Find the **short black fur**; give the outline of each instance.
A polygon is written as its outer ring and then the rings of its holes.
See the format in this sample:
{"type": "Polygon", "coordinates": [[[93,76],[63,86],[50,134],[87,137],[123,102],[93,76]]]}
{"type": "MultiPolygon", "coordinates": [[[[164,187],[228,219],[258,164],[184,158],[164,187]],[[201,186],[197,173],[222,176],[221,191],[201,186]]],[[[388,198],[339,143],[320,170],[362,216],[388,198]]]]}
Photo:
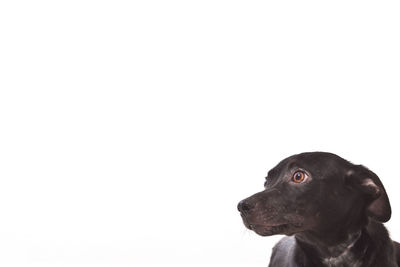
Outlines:
{"type": "Polygon", "coordinates": [[[269,266],[276,267],[400,267],[400,245],[390,239],[388,232],[382,223],[388,221],[391,215],[391,209],[388,197],[384,187],[377,175],[362,165],[355,165],[332,153],[320,152],[309,152],[294,155],[283,160],[269,172],[265,182],[265,189],[241,201],[238,205],[245,226],[260,235],[265,236],[280,234],[287,235],[274,247],[269,266]]]}

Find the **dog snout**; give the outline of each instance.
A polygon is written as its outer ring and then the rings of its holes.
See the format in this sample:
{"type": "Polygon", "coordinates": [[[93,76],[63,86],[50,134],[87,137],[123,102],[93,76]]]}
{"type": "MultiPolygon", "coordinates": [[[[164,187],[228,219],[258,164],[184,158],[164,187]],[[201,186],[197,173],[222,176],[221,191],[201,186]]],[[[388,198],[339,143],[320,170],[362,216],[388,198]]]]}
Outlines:
{"type": "Polygon", "coordinates": [[[254,205],[245,200],[243,200],[239,202],[237,207],[239,211],[245,214],[252,210],[254,207],[254,205]]]}

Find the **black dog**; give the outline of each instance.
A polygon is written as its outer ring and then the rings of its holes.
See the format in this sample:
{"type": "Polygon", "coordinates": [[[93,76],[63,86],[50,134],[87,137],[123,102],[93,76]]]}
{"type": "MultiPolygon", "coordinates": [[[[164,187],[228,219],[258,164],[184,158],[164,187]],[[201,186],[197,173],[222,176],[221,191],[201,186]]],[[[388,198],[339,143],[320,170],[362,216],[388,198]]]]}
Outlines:
{"type": "Polygon", "coordinates": [[[282,234],[289,236],[280,240],[273,250],[269,267],[317,267],[322,266],[339,267],[400,267],[400,244],[391,240],[387,231],[382,222],[388,221],[391,216],[391,208],[385,189],[377,175],[362,165],[355,165],[334,154],[321,152],[310,152],[292,156],[283,160],[269,172],[264,186],[265,190],[253,195],[240,202],[238,207],[246,227],[263,236],[282,234]]]}

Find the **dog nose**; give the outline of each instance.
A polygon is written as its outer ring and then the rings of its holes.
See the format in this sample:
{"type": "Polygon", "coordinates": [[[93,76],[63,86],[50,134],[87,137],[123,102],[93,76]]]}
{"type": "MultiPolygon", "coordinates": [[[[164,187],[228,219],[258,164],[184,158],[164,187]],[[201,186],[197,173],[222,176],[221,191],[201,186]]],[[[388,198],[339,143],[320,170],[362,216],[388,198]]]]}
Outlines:
{"type": "Polygon", "coordinates": [[[238,203],[238,207],[237,207],[239,211],[245,213],[249,211],[253,208],[253,205],[249,203],[244,200],[243,200],[238,203]]]}

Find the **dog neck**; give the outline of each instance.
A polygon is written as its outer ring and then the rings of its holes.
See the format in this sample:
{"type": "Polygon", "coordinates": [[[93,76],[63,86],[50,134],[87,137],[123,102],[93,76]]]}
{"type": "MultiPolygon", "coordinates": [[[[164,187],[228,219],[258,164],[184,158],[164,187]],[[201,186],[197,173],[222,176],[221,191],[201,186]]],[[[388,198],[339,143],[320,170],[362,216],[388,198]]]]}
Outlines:
{"type": "Polygon", "coordinates": [[[343,266],[343,262],[349,264],[354,267],[360,266],[362,262],[361,258],[357,257],[351,250],[359,239],[361,235],[361,231],[355,234],[349,235],[349,238],[344,242],[334,247],[328,247],[328,251],[331,251],[333,255],[337,255],[337,253],[341,253],[337,256],[323,258],[323,264],[327,266],[343,266]]]}
{"type": "Polygon", "coordinates": [[[330,242],[326,242],[326,238],[319,238],[318,236],[311,234],[297,234],[296,237],[297,242],[304,251],[308,254],[312,254],[318,256],[317,258],[321,261],[318,263],[328,267],[345,266],[350,266],[354,267],[361,266],[363,261],[363,257],[365,254],[367,247],[357,247],[357,251],[354,249],[356,245],[362,242],[358,242],[362,236],[362,230],[357,232],[348,234],[343,238],[330,242]]]}

